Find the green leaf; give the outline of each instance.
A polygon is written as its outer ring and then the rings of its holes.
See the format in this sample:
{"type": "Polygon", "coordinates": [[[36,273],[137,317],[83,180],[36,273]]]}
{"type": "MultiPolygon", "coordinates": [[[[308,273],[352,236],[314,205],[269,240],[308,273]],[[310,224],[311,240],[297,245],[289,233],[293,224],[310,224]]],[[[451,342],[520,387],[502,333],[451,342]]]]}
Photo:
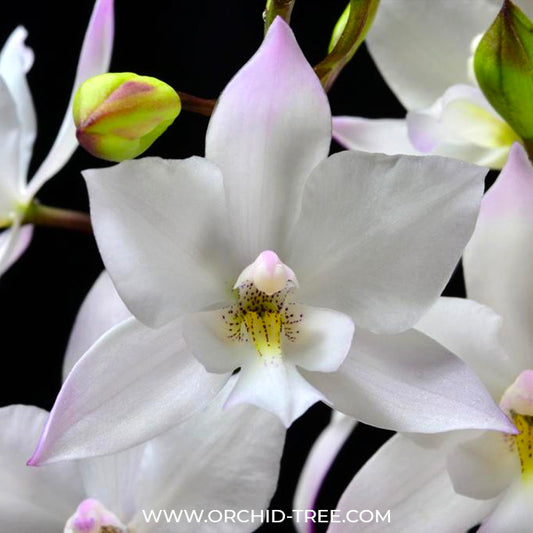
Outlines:
{"type": "Polygon", "coordinates": [[[474,70],[481,89],[493,107],[525,142],[526,146],[533,141],[533,24],[522,11],[509,0],[505,0],[502,8],[497,17],[480,42],[474,57],[474,70]]]}

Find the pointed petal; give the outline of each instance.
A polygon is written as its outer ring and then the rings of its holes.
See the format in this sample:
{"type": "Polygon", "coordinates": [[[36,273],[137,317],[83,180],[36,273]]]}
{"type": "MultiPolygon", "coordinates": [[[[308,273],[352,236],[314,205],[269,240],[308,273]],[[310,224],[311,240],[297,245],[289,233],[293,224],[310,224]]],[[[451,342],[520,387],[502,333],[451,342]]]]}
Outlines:
{"type": "Polygon", "coordinates": [[[225,408],[231,408],[242,403],[251,404],[266,410],[278,416],[287,428],[310,407],[318,401],[323,400],[323,396],[305,379],[293,364],[279,360],[266,361],[256,355],[244,364],[238,376],[237,382],[225,404],[225,408]]]}
{"type": "Polygon", "coordinates": [[[488,389],[494,399],[499,400],[503,394],[520,370],[501,346],[499,337],[502,323],[501,318],[489,308],[470,300],[446,297],[438,299],[436,303],[422,318],[415,326],[416,329],[432,338],[456,355],[469,365],[488,389]]]}
{"type": "Polygon", "coordinates": [[[10,35],[0,54],[0,75],[7,86],[15,103],[19,126],[18,147],[16,154],[18,161],[18,171],[15,177],[18,181],[19,188],[21,192],[26,184],[26,178],[32,154],[33,146],[36,134],[36,118],[32,98],[26,78],[26,74],[33,64],[33,53],[24,43],[27,36],[27,30],[20,25],[10,35]]]}
{"type": "Polygon", "coordinates": [[[234,241],[239,244],[243,266],[250,263],[263,250],[281,251],[286,236],[297,217],[304,182],[313,168],[328,154],[331,137],[331,117],[327,98],[313,70],[304,58],[291,30],[279,17],[272,25],[262,45],[254,56],[237,74],[222,93],[209,125],[206,141],[206,157],[217,164],[222,169],[230,217],[231,231],[234,241]]]}
{"type": "Polygon", "coordinates": [[[506,492],[503,499],[499,503],[494,511],[482,524],[478,531],[481,533],[529,533],[533,522],[533,507],[531,503],[533,499],[533,484],[529,483],[522,483],[519,478],[506,492]]]}
{"type": "MultiPolygon", "coordinates": [[[[341,516],[345,516],[351,509],[366,509],[379,510],[383,517],[390,511],[390,523],[374,521],[367,523],[357,523],[357,531],[376,532],[383,531],[385,528],[400,532],[405,531],[443,533],[466,531],[481,521],[495,507],[495,502],[479,501],[455,494],[448,477],[445,466],[445,455],[441,449],[419,447],[403,435],[396,435],[383,446],[378,451],[356,475],[342,496],[336,508],[340,510],[341,516]]],[[[331,524],[328,533],[336,533],[353,531],[354,523],[331,524]]],[[[355,519],[358,515],[352,514],[355,519]]]]}
{"type": "Polygon", "coordinates": [[[195,312],[229,298],[235,275],[239,272],[234,263],[227,237],[227,225],[225,217],[222,177],[216,166],[201,158],[193,157],[182,161],[147,158],[136,161],[128,161],[105,169],[85,171],[91,205],[91,213],[95,235],[105,264],[119,294],[131,312],[143,322],[151,326],[162,325],[186,312],[195,312]]]}
{"type": "Polygon", "coordinates": [[[509,445],[509,436],[501,433],[488,431],[476,438],[469,440],[454,447],[448,455],[447,466],[455,491],[460,494],[478,499],[489,499],[498,496],[511,484],[513,480],[520,476],[520,463],[518,455],[509,445]]]}
{"type": "Polygon", "coordinates": [[[113,9],[114,0],[96,0],[91,17],[84,39],[79,59],[72,93],[65,116],[55,141],[48,155],[34,176],[29,187],[29,195],[34,196],[45,182],[58,172],[66,163],[78,145],[75,134],[75,128],[72,116],[71,106],[73,97],[78,87],[89,78],[107,72],[110,65],[114,34],[114,16],[113,9]]]}
{"type": "Polygon", "coordinates": [[[38,469],[27,467],[25,463],[45,423],[47,415],[46,411],[33,406],[13,405],[0,409],[0,478],[2,482],[2,489],[0,495],[0,530],[12,533],[25,533],[29,531],[37,531],[45,533],[55,533],[62,530],[66,521],[83,497],[81,482],[76,464],[70,463],[38,469]]]}
{"type": "MultiPolygon", "coordinates": [[[[5,219],[10,217],[20,201],[22,191],[23,183],[21,183],[21,163],[19,159],[20,151],[19,147],[21,134],[16,105],[14,100],[4,80],[0,76],[0,115],[2,119],[0,122],[0,153],[2,161],[0,168],[0,219],[5,219]]],[[[23,180],[25,183],[25,175],[23,175],[23,180]]]]}
{"type": "Polygon", "coordinates": [[[63,366],[63,381],[67,376],[73,366],[90,347],[105,333],[114,326],[131,316],[115,289],[107,272],[103,272],[98,278],[89,292],[78,312],[68,343],[63,366]]]}
{"type": "MultiPolygon", "coordinates": [[[[337,455],[352,432],[357,423],[354,419],[333,410],[330,423],[322,432],[314,444],[309,454],[299,479],[293,503],[293,509],[311,510],[315,509],[316,499],[325,478],[337,455]]],[[[298,521],[293,524],[299,533],[311,533],[310,525],[298,521]]]]}
{"type": "Polygon", "coordinates": [[[489,0],[471,0],[467,2],[436,2],[429,0],[382,0],[373,25],[366,39],[371,55],[388,84],[405,107],[410,110],[428,107],[451,85],[469,82],[468,72],[468,62],[472,40],[479,34],[487,30],[501,6],[500,2],[489,0]],[[453,29],[453,35],[449,32],[453,29]]]}
{"type": "Polygon", "coordinates": [[[463,264],[468,297],[490,307],[503,318],[502,331],[502,342],[509,355],[520,369],[533,368],[533,353],[531,349],[533,342],[533,279],[530,267],[533,256],[533,217],[531,209],[533,202],[533,168],[523,147],[516,143],[512,148],[507,164],[494,184],[485,195],[474,234],[465,251],[463,264]]]}
{"type": "Polygon", "coordinates": [[[374,331],[394,333],[411,327],[434,302],[448,281],[473,230],[481,199],[485,169],[453,160],[435,157],[389,156],[351,152],[341,152],[330,157],[314,170],[305,188],[301,214],[292,237],[292,245],[287,262],[298,275],[301,299],[308,304],[335,309],[351,316],[357,326],[374,331]]]}
{"type": "Polygon", "coordinates": [[[117,452],[145,441],[179,423],[207,404],[221,388],[228,377],[207,374],[203,368],[185,349],[179,325],[174,323],[157,330],[149,329],[132,318],[116,326],[100,339],[76,364],[62,387],[50,416],[38,447],[30,461],[32,465],[117,452]]]}
{"type": "Polygon", "coordinates": [[[20,226],[20,219],[17,219],[14,223],[12,227],[5,230],[0,234],[0,276],[8,270],[20,257],[28,247],[33,235],[33,225],[28,225],[20,226]]]}
{"type": "Polygon", "coordinates": [[[420,155],[419,151],[414,148],[408,136],[406,120],[400,119],[369,119],[354,117],[343,116],[333,118],[333,138],[347,149],[391,155],[403,154],[410,155],[420,155]]]}
{"type": "MultiPolygon", "coordinates": [[[[152,508],[199,510],[223,509],[258,513],[267,508],[276,486],[285,434],[285,429],[275,416],[252,406],[238,406],[223,412],[223,404],[234,385],[231,381],[209,407],[177,428],[150,442],[147,446],[142,476],[139,480],[142,488],[140,497],[147,507],[152,508]]],[[[180,532],[189,533],[247,532],[255,528],[243,521],[223,523],[194,523],[186,524],[184,520],[179,527],[180,532]]],[[[132,529],[141,533],[147,532],[147,526],[139,510],[137,517],[130,525],[132,529]]],[[[150,531],[166,531],[163,523],[158,527],[150,523],[150,531]]]]}
{"type": "Polygon", "coordinates": [[[357,329],[351,352],[338,371],[330,374],[302,372],[312,385],[322,392],[334,408],[368,424],[404,432],[434,433],[457,429],[493,429],[503,431],[514,431],[514,426],[496,405],[476,376],[462,361],[436,342],[415,330],[411,330],[397,335],[377,335],[357,329]]]}

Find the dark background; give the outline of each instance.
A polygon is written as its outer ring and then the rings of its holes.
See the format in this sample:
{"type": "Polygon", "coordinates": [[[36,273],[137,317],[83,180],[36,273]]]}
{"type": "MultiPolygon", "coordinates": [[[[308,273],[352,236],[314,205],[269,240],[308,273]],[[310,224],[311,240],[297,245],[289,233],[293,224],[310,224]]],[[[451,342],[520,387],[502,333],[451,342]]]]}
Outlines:
{"type": "MultiPolygon", "coordinates": [[[[0,281],[0,315],[2,363],[0,405],[16,403],[31,404],[50,409],[60,386],[60,369],[67,340],[78,306],[103,267],[92,236],[56,229],[36,228],[34,239],[28,251],[0,281]]],[[[230,78],[258,48],[263,36],[263,0],[219,1],[215,0],[134,2],[130,0],[115,0],[116,26],[115,43],[111,71],[129,71],[162,79],[178,90],[209,98],[216,98],[230,78]]],[[[27,42],[35,51],[35,63],[28,77],[38,117],[38,133],[30,175],[35,171],[53,143],[67,105],[81,43],[93,4],[91,0],[64,2],[14,1],[3,5],[0,20],[0,42],[4,41],[17,25],[23,24],[29,31],[27,42]]],[[[405,111],[387,87],[363,47],[341,75],[330,93],[332,113],[373,117],[402,117],[405,111]]],[[[329,419],[329,408],[317,404],[289,429],[279,485],[271,507],[290,512],[294,491],[300,470],[312,443],[329,419]]],[[[297,0],[291,25],[308,60],[314,65],[323,58],[334,23],[345,7],[346,0],[297,0]]],[[[334,509],[343,490],[356,471],[391,433],[360,425],[347,443],[320,494],[318,509],[334,509]]],[[[45,186],[38,196],[42,203],[87,211],[87,196],[80,169],[108,165],[93,158],[79,149],[61,172],[45,186]]],[[[203,155],[207,118],[184,112],[146,154],[174,158],[203,155]]],[[[463,295],[462,281],[457,274],[447,294],[463,295]]],[[[261,531],[293,531],[290,523],[262,526],[261,531]]]]}

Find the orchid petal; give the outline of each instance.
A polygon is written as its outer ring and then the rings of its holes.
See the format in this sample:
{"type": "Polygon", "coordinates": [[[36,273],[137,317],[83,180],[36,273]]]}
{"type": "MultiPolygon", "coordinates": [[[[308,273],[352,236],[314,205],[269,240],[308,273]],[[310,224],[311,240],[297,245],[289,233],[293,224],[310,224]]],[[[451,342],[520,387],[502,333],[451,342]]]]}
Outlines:
{"type": "Polygon", "coordinates": [[[314,387],[322,392],[335,409],[371,425],[406,432],[432,433],[458,429],[491,429],[514,432],[514,426],[496,405],[476,376],[460,359],[428,337],[414,330],[395,335],[378,335],[357,329],[351,352],[337,372],[328,374],[302,372],[314,387]]]}
{"type": "Polygon", "coordinates": [[[88,458],[78,462],[85,494],[100,502],[105,502],[106,508],[110,510],[124,522],[131,520],[135,514],[139,503],[146,505],[145,501],[140,500],[139,495],[141,491],[143,461],[146,450],[146,445],[142,444],[118,453],[100,457],[88,458]]]}
{"type": "Polygon", "coordinates": [[[102,337],[75,365],[61,389],[36,451],[30,461],[32,465],[117,452],[147,440],[177,424],[204,407],[216,394],[229,376],[209,375],[185,349],[179,324],[174,323],[157,330],[147,328],[132,317],[115,327],[102,337]]]}
{"type": "Polygon", "coordinates": [[[499,400],[516,375],[520,370],[500,345],[499,337],[502,323],[501,318],[489,308],[472,301],[460,298],[447,298],[439,298],[437,302],[422,318],[415,326],[416,329],[434,339],[460,358],[470,366],[488,389],[493,397],[499,400]]]}
{"type": "Polygon", "coordinates": [[[281,360],[268,362],[257,356],[252,356],[241,369],[235,386],[225,405],[228,409],[243,403],[251,404],[271,412],[278,416],[287,428],[310,407],[317,402],[324,400],[323,395],[310,385],[298,370],[294,364],[281,360]]]}
{"type": "MultiPolygon", "coordinates": [[[[17,172],[11,179],[17,179],[19,192],[23,191],[26,184],[26,178],[32,154],[33,146],[36,135],[36,115],[29,87],[26,78],[26,74],[32,66],[34,57],[31,49],[25,46],[24,42],[27,36],[27,30],[19,25],[10,35],[0,54],[0,75],[9,89],[15,105],[19,126],[18,147],[7,160],[14,156],[18,158],[17,172]]],[[[4,114],[1,119],[4,120],[4,114]]]]}
{"type": "MultiPolygon", "coordinates": [[[[331,421],[315,442],[307,458],[298,482],[293,504],[293,509],[315,509],[316,500],[321,487],[326,476],[335,459],[356,425],[357,421],[333,410],[331,421]]],[[[297,520],[294,525],[299,533],[311,533],[310,525],[297,520]]]]}
{"type": "Polygon", "coordinates": [[[74,95],[80,85],[89,78],[108,71],[110,65],[114,33],[114,17],[113,8],[114,0],[96,0],[91,17],[84,39],[81,50],[71,96],[68,104],[66,113],[53,146],[31,181],[29,188],[29,195],[33,197],[43,185],[64,166],[78,145],[75,134],[75,126],[73,121],[71,108],[74,95]]]}
{"type": "Polygon", "coordinates": [[[26,460],[39,436],[46,419],[47,413],[37,407],[18,405],[0,408],[0,477],[2,481],[2,489],[0,493],[0,530],[11,533],[26,533],[30,531],[38,531],[44,533],[56,533],[63,530],[65,522],[83,497],[83,493],[76,464],[70,463],[39,469],[28,468],[25,464],[26,460]]]}
{"type": "Polygon", "coordinates": [[[406,120],[400,119],[369,119],[354,117],[343,116],[333,118],[333,138],[344,147],[350,150],[354,150],[391,155],[403,154],[408,155],[420,155],[409,139],[406,120]]]}
{"type": "Polygon", "coordinates": [[[514,479],[520,476],[520,461],[517,453],[509,447],[509,437],[502,433],[489,431],[476,438],[457,445],[448,455],[447,466],[455,491],[469,497],[479,499],[490,499],[496,497],[510,485],[514,479]]]}
{"type": "Polygon", "coordinates": [[[0,122],[0,152],[2,160],[2,164],[0,167],[0,219],[5,219],[10,217],[20,201],[22,189],[21,180],[21,174],[19,156],[20,151],[19,146],[21,133],[17,113],[16,105],[4,80],[0,76],[0,115],[2,119],[0,122]]]}
{"type": "Polygon", "coordinates": [[[206,157],[217,164],[223,172],[233,240],[239,246],[242,265],[248,264],[264,250],[280,250],[284,245],[286,235],[297,218],[304,182],[315,165],[327,156],[331,138],[331,117],[327,98],[313,70],[304,57],[290,28],[279,18],[272,24],[262,45],[252,58],[237,74],[222,93],[210,122],[206,139],[206,157]]]}
{"type": "Polygon", "coordinates": [[[413,146],[421,152],[457,158],[477,164],[500,168],[504,165],[511,145],[520,138],[492,108],[482,93],[478,88],[465,85],[453,85],[429,109],[408,112],[407,117],[408,134],[413,146]]]}
{"type": "MultiPolygon", "coordinates": [[[[378,451],[355,476],[345,491],[336,507],[343,518],[351,509],[366,509],[379,510],[383,517],[390,511],[390,523],[375,520],[367,523],[357,522],[357,531],[378,532],[390,527],[395,531],[446,533],[453,531],[466,531],[481,521],[497,504],[493,501],[477,501],[454,493],[445,468],[445,455],[441,449],[427,448],[420,447],[402,435],[396,435],[383,446],[378,451]]],[[[354,523],[338,523],[329,525],[328,533],[336,533],[353,531],[354,523]]]]}
{"type": "Polygon", "coordinates": [[[477,35],[486,31],[496,16],[501,6],[501,2],[494,0],[470,0],[466,2],[436,2],[432,0],[382,0],[374,22],[366,40],[369,50],[381,73],[400,101],[408,110],[428,107],[451,85],[469,82],[468,65],[471,43],[477,35]],[[449,32],[453,27],[453,35],[449,32]]]}
{"type": "Polygon", "coordinates": [[[20,217],[18,217],[10,228],[5,229],[0,235],[0,276],[8,270],[20,257],[28,247],[33,235],[33,225],[26,225],[20,226],[20,217]]]}
{"type": "Polygon", "coordinates": [[[187,312],[194,312],[230,298],[236,269],[227,240],[227,224],[225,216],[222,177],[217,167],[204,159],[193,157],[182,161],[151,158],[125,162],[105,169],[87,171],[83,173],[88,185],[94,231],[104,262],[119,294],[131,312],[141,321],[151,326],[159,326],[187,312]]]}
{"type": "MultiPolygon", "coordinates": [[[[147,444],[141,484],[141,498],[150,508],[204,509],[221,509],[259,513],[263,509],[267,508],[276,486],[285,434],[285,430],[278,420],[271,414],[252,406],[238,406],[223,412],[223,405],[233,386],[234,376],[208,408],[182,425],[147,444]]],[[[180,523],[180,531],[193,533],[222,532],[245,532],[255,528],[248,523],[239,520],[234,523],[180,523]]],[[[137,516],[129,526],[140,533],[167,531],[168,525],[147,524],[139,510],[137,516]]]]}
{"type": "Polygon", "coordinates": [[[531,503],[533,499],[533,484],[529,483],[523,483],[518,478],[506,492],[503,498],[499,503],[496,508],[482,524],[478,531],[480,533],[501,533],[505,532],[520,533],[530,533],[533,520],[533,507],[531,503]]]}
{"type": "Polygon", "coordinates": [[[354,332],[354,324],[349,316],[332,310],[299,305],[294,307],[294,314],[302,316],[295,339],[282,344],[283,356],[290,362],[309,371],[332,372],[339,368],[349,352],[354,332]]]}
{"type": "Polygon", "coordinates": [[[481,199],[485,169],[445,158],[373,155],[356,152],[341,152],[330,157],[314,170],[305,187],[301,214],[292,237],[292,246],[285,261],[298,273],[301,300],[308,304],[335,309],[351,315],[356,325],[372,331],[394,333],[411,327],[434,302],[448,281],[473,230],[481,199]]]}
{"type": "Polygon", "coordinates": [[[89,348],[105,333],[114,326],[131,316],[124,304],[118,295],[107,273],[103,272],[98,278],[87,295],[77,315],[68,343],[63,366],[63,379],[65,379],[74,365],[89,348]]]}
{"type": "Polygon", "coordinates": [[[533,168],[523,147],[516,143],[511,150],[507,164],[494,184],[485,195],[474,234],[465,251],[463,264],[468,297],[490,307],[503,318],[501,339],[504,347],[518,369],[533,368],[533,327],[533,279],[530,266],[533,260],[533,219],[531,207],[533,203],[533,168]]]}

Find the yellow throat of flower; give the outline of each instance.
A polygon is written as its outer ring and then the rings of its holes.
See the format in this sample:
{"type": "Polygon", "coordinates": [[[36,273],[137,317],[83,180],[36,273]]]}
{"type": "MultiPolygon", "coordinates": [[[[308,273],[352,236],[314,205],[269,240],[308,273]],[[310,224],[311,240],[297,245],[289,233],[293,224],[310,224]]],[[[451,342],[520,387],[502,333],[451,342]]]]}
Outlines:
{"type": "Polygon", "coordinates": [[[533,416],[519,414],[512,411],[511,414],[513,421],[520,433],[509,438],[513,440],[513,447],[519,455],[521,467],[522,477],[524,480],[533,481],[533,416]]]}

